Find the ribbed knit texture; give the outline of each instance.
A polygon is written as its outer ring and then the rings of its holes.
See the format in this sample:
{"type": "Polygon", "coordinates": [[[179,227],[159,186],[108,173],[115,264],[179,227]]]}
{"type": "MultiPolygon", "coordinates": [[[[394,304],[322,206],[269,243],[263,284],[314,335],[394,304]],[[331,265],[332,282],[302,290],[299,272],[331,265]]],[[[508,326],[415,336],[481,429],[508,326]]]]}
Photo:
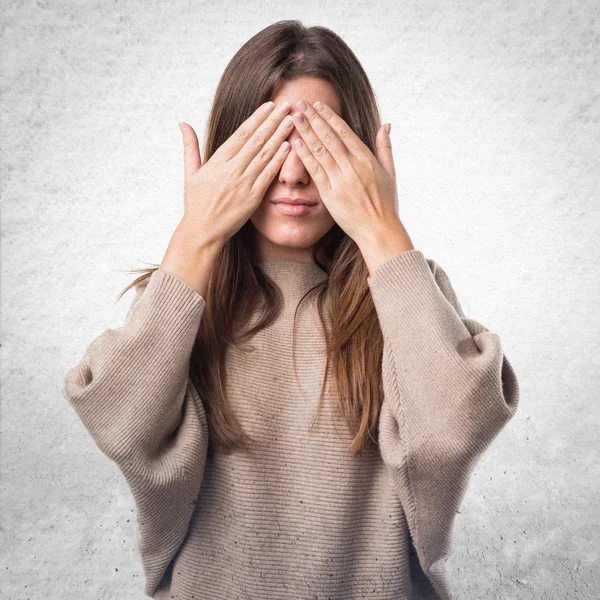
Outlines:
{"type": "Polygon", "coordinates": [[[317,265],[284,259],[259,263],[285,293],[285,308],[277,321],[240,348],[229,351],[227,397],[246,432],[258,441],[251,449],[207,457],[208,432],[204,408],[189,378],[189,359],[206,301],[176,275],[158,269],[138,292],[122,328],[106,330],[89,345],[80,363],[67,373],[63,392],[102,452],[120,467],[136,503],[138,544],[145,577],[145,595],[158,599],[263,600],[296,599],[449,600],[452,596],[444,565],[451,551],[453,523],[476,462],[518,409],[519,383],[496,334],[464,315],[445,271],[416,249],[389,258],[367,278],[384,337],[382,370],[384,394],[379,426],[379,448],[368,448],[352,459],[347,450],[352,437],[337,412],[330,381],[317,424],[309,433],[325,366],[325,342],[314,298],[301,304],[296,324],[295,375],[292,366],[292,326],[295,308],[304,291],[327,276],[317,265]]]}

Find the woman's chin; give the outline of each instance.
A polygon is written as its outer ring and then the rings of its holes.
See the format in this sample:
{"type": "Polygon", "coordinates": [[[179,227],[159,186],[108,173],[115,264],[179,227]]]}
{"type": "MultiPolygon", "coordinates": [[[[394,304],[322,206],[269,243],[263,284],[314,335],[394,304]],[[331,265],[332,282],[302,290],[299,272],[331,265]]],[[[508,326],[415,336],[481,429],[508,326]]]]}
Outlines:
{"type": "Polygon", "coordinates": [[[312,235],[308,232],[296,232],[293,234],[277,231],[279,232],[266,232],[262,234],[271,245],[297,249],[308,248],[318,241],[320,236],[312,235]]]}
{"type": "Polygon", "coordinates": [[[277,213],[266,214],[258,210],[250,219],[258,233],[259,243],[264,243],[268,245],[299,249],[311,247],[321,239],[331,228],[336,223],[328,214],[317,219],[308,217],[308,213],[301,216],[289,216],[277,213]]]}

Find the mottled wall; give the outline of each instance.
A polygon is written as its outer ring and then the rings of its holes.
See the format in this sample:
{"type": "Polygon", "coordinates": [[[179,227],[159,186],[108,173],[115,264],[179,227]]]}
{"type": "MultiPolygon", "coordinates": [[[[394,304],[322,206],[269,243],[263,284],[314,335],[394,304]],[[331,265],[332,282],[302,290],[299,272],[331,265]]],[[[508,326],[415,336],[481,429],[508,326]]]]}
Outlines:
{"type": "Polygon", "coordinates": [[[453,557],[448,565],[457,599],[593,598],[598,596],[598,507],[599,266],[599,5],[591,0],[515,2],[305,2],[302,9],[268,2],[46,1],[2,2],[2,378],[1,382],[2,552],[0,595],[8,600],[142,598],[142,573],[136,549],[133,503],[119,471],[96,448],[60,392],[64,376],[96,334],[122,323],[131,295],[115,305],[116,294],[134,277],[124,271],[159,262],[182,212],[182,149],[177,120],[189,121],[201,135],[220,73],[241,44],[269,23],[288,17],[333,28],[350,44],[369,74],[385,121],[391,121],[402,218],[416,246],[446,269],[467,312],[499,335],[521,381],[520,412],[478,465],[456,522],[453,557]]]}

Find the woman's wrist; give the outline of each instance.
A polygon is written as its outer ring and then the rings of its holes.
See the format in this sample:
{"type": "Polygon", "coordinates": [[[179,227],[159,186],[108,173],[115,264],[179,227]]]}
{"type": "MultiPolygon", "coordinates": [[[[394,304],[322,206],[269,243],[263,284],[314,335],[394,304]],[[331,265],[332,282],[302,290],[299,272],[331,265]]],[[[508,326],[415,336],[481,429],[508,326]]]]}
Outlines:
{"type": "Polygon", "coordinates": [[[181,222],[176,229],[170,241],[166,252],[159,268],[175,275],[192,287],[200,295],[205,297],[212,272],[222,245],[218,242],[209,238],[204,238],[195,231],[186,223],[181,222]]]}
{"type": "Polygon", "coordinates": [[[223,247],[225,242],[218,239],[212,234],[198,230],[195,224],[183,217],[176,228],[173,237],[182,243],[190,246],[199,252],[205,253],[208,252],[217,255],[223,247]]]}

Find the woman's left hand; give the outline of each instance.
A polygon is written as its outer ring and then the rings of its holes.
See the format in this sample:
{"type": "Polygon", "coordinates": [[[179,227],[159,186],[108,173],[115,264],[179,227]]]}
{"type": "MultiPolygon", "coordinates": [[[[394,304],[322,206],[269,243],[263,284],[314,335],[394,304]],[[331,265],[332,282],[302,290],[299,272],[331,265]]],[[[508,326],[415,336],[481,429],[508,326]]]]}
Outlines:
{"type": "Polygon", "coordinates": [[[306,108],[296,105],[302,112],[295,115],[294,124],[302,139],[295,140],[295,149],[315,183],[322,201],[334,220],[358,245],[370,243],[387,228],[399,226],[400,220],[397,210],[397,188],[390,136],[382,125],[376,136],[376,157],[338,114],[327,104],[316,102],[313,107],[304,102],[306,108]]]}

